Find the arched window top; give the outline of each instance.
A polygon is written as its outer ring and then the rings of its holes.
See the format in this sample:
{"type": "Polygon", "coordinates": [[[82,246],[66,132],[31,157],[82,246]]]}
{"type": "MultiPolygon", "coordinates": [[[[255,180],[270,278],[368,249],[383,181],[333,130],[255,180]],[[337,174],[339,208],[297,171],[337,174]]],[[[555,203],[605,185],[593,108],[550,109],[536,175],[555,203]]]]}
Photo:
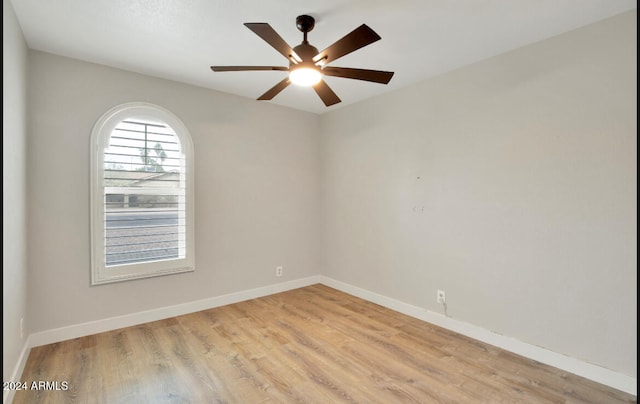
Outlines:
{"type": "Polygon", "coordinates": [[[96,284],[189,271],[193,270],[194,249],[193,232],[193,148],[190,136],[184,124],[175,115],[163,108],[149,103],[127,103],[108,110],[96,123],[92,133],[91,195],[92,215],[92,283],[96,284]]]}
{"type": "Polygon", "coordinates": [[[191,137],[186,127],[178,117],[168,110],[162,107],[153,104],[141,102],[133,102],[119,105],[115,107],[103,114],[94,126],[92,134],[93,143],[102,147],[106,146],[111,134],[115,127],[123,121],[139,121],[165,125],[171,128],[180,141],[181,146],[185,152],[192,153],[192,146],[191,137]]]}

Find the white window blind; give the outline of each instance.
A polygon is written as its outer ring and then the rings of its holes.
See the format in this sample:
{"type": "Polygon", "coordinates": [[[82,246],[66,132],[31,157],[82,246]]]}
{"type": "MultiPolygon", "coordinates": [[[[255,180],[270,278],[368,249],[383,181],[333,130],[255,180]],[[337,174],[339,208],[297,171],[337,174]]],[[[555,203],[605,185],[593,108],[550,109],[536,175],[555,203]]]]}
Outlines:
{"type": "Polygon", "coordinates": [[[127,120],[119,123],[114,129],[110,137],[109,146],[104,153],[104,160],[105,262],[106,266],[178,258],[185,258],[185,190],[184,171],[185,163],[181,153],[179,140],[171,128],[165,125],[149,122],[127,120]]]}

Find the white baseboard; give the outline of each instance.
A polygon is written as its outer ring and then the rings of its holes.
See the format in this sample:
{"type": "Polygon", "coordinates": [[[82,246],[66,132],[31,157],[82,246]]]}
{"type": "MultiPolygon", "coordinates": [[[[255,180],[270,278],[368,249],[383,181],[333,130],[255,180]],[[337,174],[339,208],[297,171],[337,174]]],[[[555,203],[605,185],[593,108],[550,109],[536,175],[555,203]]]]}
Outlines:
{"type": "MultiPolygon", "coordinates": [[[[24,368],[31,347],[38,346],[61,341],[186,314],[269,295],[319,283],[342,291],[410,316],[442,327],[469,337],[586,378],[633,395],[637,395],[637,379],[536,346],[466,323],[370,291],[324,276],[319,275],[214,297],[172,306],[84,323],[30,334],[26,342],[14,372],[14,380],[18,380],[24,368]]],[[[14,397],[5,391],[3,395],[3,403],[9,403],[14,397]]]]}
{"type": "MultiPolygon", "coordinates": [[[[21,381],[20,378],[24,370],[29,353],[31,348],[29,336],[25,341],[17,362],[11,376],[11,379],[6,380],[16,382],[21,381]]],[[[3,390],[3,404],[12,403],[15,395],[15,390],[3,390]]]]}
{"type": "Polygon", "coordinates": [[[161,308],[88,322],[30,334],[30,347],[34,347],[84,336],[164,319],[222,306],[306,286],[321,282],[317,276],[310,277],[228,294],[161,308]]]}
{"type": "Polygon", "coordinates": [[[567,356],[496,333],[471,324],[456,320],[446,316],[381,295],[320,275],[320,283],[410,316],[436,325],[469,337],[537,361],[637,396],[637,379],[620,373],[567,356]]]}

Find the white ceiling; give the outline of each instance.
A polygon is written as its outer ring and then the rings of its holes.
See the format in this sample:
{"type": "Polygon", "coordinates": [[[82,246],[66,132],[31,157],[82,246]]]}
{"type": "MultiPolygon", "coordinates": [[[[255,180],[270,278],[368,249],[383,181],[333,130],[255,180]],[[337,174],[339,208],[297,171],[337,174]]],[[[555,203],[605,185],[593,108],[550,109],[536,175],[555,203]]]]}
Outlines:
{"type": "Polygon", "coordinates": [[[394,71],[395,75],[388,85],[327,76],[326,81],[343,101],[327,109],[312,89],[290,86],[268,102],[320,114],[386,92],[403,87],[448,71],[597,21],[638,7],[636,0],[327,0],[320,1],[295,0],[11,0],[30,48],[200,86],[255,99],[286,76],[282,71],[211,72],[210,65],[264,65],[287,66],[287,60],[259,37],[244,26],[244,22],[268,22],[292,48],[302,41],[302,34],[295,26],[296,15],[307,14],[316,18],[316,27],[309,34],[309,42],[321,50],[364,23],[378,33],[383,39],[330,63],[334,66],[394,71]]]}

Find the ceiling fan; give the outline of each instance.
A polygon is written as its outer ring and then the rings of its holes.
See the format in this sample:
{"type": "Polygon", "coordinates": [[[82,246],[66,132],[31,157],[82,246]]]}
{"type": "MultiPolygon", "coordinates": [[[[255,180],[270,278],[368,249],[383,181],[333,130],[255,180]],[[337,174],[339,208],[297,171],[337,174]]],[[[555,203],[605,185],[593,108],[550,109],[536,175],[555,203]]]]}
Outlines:
{"type": "Polygon", "coordinates": [[[303,42],[292,49],[268,23],[245,23],[244,25],[264,40],[286,58],[289,62],[289,66],[210,66],[214,72],[238,71],[286,71],[290,74],[258,98],[258,100],[271,100],[291,83],[312,87],[327,107],[342,102],[322,78],[322,75],[354,79],[386,84],[390,81],[394,73],[385,71],[327,66],[330,62],[381,39],[371,28],[363,24],[325,49],[320,52],[307,41],[307,34],[314,28],[315,22],[314,18],[308,15],[301,15],[296,18],[296,26],[303,34],[303,42]]]}

